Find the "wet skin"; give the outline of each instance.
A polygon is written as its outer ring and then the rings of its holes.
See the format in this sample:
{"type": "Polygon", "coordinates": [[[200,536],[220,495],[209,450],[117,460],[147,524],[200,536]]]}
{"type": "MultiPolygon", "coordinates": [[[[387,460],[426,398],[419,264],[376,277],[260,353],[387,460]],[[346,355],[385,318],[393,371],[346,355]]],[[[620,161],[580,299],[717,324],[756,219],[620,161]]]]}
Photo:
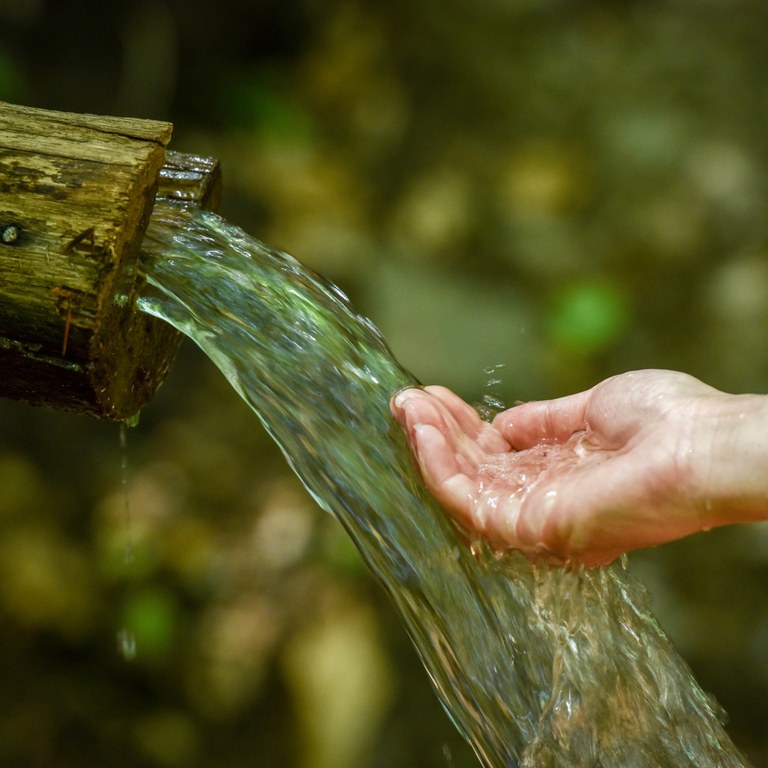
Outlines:
{"type": "Polygon", "coordinates": [[[554,564],[595,566],[609,563],[625,551],[656,545],[720,525],[768,519],[768,398],[763,395],[727,395],[683,373],[646,369],[615,376],[582,393],[554,400],[526,403],[500,413],[490,423],[483,421],[474,409],[447,388],[436,386],[407,390],[394,397],[391,406],[404,431],[429,490],[463,528],[486,538],[496,549],[518,549],[535,558],[543,557],[554,564]]]}

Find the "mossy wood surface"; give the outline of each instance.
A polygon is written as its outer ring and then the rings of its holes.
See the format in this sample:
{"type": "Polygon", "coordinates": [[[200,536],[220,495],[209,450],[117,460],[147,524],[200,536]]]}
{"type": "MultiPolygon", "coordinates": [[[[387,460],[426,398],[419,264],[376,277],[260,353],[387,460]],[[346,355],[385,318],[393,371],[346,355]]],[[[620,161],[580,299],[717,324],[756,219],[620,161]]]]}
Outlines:
{"type": "Polygon", "coordinates": [[[179,335],[168,326],[135,310],[134,301],[137,286],[139,246],[160,184],[164,196],[180,197],[213,207],[218,199],[219,179],[216,161],[169,152],[167,168],[163,169],[172,126],[162,122],[53,112],[0,103],[0,395],[35,403],[73,409],[112,419],[123,419],[136,413],[152,396],[166,374],[179,342],[179,335]]]}

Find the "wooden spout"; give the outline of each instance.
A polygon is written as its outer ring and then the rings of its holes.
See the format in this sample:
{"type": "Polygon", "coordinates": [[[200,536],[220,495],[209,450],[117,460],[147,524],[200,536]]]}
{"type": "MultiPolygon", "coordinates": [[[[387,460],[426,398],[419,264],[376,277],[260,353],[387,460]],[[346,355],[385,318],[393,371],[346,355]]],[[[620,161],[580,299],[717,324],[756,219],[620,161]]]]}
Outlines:
{"type": "Polygon", "coordinates": [[[187,200],[212,210],[218,205],[220,182],[218,163],[212,159],[165,151],[173,127],[165,122],[61,113],[0,103],[0,396],[75,410],[118,421],[134,415],[152,397],[168,371],[181,337],[169,326],[136,310],[135,297],[142,280],[138,268],[139,246],[157,195],[187,200]]]}

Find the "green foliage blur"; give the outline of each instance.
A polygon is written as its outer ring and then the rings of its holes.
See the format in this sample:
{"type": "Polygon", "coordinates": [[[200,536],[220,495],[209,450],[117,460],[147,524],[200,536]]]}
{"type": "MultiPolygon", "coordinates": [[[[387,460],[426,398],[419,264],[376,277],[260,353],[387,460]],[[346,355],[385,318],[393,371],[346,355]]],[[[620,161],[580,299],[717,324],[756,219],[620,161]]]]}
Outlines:
{"type": "MultiPolygon", "coordinates": [[[[680,368],[730,392],[768,392],[768,5],[742,0],[571,0],[258,0],[129,0],[56,3],[51,0],[0,0],[0,99],[54,109],[166,119],[175,123],[174,148],[219,157],[225,174],[223,214],[256,236],[295,255],[340,285],[385,334],[397,356],[423,381],[447,384],[477,403],[490,396],[509,402],[571,393],[625,369],[652,367],[680,368]]],[[[119,427],[68,414],[0,401],[0,765],[51,768],[128,767],[462,768],[478,764],[437,704],[398,618],[337,524],[316,509],[254,418],[203,356],[187,344],[164,387],[121,447],[119,427]]],[[[758,766],[768,758],[768,527],[716,531],[630,558],[652,593],[659,618],[703,684],[728,710],[732,737],[758,766]]]]}

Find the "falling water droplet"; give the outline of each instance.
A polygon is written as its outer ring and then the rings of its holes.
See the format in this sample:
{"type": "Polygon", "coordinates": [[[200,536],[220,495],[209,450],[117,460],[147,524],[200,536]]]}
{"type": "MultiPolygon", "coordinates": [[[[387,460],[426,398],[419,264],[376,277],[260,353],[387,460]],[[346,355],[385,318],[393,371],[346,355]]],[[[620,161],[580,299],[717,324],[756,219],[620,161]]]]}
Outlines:
{"type": "Polygon", "coordinates": [[[126,628],[122,628],[117,633],[117,641],[118,651],[123,658],[127,661],[131,661],[135,659],[137,654],[137,644],[135,634],[130,630],[126,628]]]}
{"type": "Polygon", "coordinates": [[[484,374],[488,377],[485,383],[485,391],[481,398],[481,402],[477,404],[477,409],[484,420],[490,421],[499,413],[505,410],[506,406],[496,390],[503,382],[499,375],[499,371],[506,365],[503,363],[497,363],[483,369],[484,374]]]}
{"type": "Polygon", "coordinates": [[[120,424],[121,470],[121,484],[123,500],[123,522],[125,533],[124,562],[127,566],[133,563],[135,555],[132,539],[131,522],[130,496],[129,489],[129,475],[127,445],[127,432],[128,428],[138,423],[138,414],[130,420],[125,421],[120,424]]]}

